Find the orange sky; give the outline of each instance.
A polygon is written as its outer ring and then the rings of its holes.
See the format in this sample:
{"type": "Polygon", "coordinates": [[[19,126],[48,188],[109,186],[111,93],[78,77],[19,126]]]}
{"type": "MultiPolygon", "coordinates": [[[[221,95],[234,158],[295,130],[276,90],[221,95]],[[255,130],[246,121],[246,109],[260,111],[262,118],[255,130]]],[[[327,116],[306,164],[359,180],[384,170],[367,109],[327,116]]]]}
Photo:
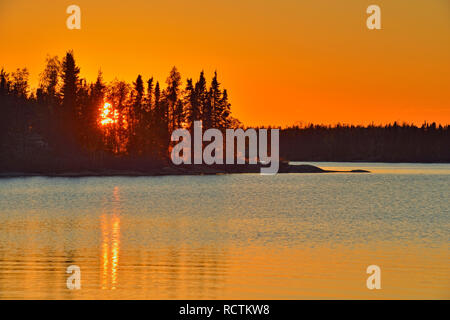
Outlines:
{"type": "Polygon", "coordinates": [[[365,124],[404,121],[421,124],[424,120],[450,124],[450,2],[446,0],[348,0],[344,1],[324,0],[158,0],[129,0],[125,1],[101,0],[74,0],[66,1],[44,0],[0,0],[0,66],[10,71],[25,65],[30,70],[32,86],[36,85],[47,54],[62,56],[69,49],[73,49],[83,77],[93,82],[100,67],[107,82],[116,77],[132,82],[140,72],[145,78],[153,76],[163,83],[173,65],[177,66],[183,77],[198,77],[199,70],[204,69],[209,79],[216,68],[221,82],[229,91],[234,115],[247,125],[289,125],[300,122],[365,124]],[[381,7],[382,30],[367,30],[365,9],[371,4],[377,4],[381,7]],[[66,25],[66,9],[71,3],[80,6],[82,15],[81,30],[67,30],[66,25]]]}

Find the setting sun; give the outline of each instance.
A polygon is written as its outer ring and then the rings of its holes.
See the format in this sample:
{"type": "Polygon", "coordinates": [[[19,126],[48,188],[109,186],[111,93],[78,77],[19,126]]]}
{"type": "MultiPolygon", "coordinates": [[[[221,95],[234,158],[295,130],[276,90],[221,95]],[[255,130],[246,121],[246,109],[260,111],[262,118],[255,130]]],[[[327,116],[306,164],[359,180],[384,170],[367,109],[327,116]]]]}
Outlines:
{"type": "Polygon", "coordinates": [[[107,102],[105,102],[103,106],[100,110],[101,110],[100,119],[100,124],[104,126],[110,124],[118,123],[117,122],[118,118],[118,114],[117,110],[114,110],[111,104],[107,102]]]}

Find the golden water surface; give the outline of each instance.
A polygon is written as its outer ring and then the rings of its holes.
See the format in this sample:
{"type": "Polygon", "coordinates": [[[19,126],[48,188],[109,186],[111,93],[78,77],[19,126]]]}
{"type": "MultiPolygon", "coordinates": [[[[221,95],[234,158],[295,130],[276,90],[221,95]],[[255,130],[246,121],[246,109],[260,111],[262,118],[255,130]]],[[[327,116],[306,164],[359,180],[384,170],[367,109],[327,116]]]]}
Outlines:
{"type": "Polygon", "coordinates": [[[445,167],[427,173],[427,167],[401,173],[343,174],[293,174],[268,177],[257,175],[236,175],[211,177],[109,178],[34,178],[4,179],[0,181],[0,299],[321,299],[381,299],[450,298],[449,235],[449,170],[445,167]],[[368,265],[378,265],[381,269],[381,290],[369,290],[366,286],[368,265]],[[69,276],[65,271],[72,264],[81,268],[81,290],[69,290],[65,282],[69,276]]]}

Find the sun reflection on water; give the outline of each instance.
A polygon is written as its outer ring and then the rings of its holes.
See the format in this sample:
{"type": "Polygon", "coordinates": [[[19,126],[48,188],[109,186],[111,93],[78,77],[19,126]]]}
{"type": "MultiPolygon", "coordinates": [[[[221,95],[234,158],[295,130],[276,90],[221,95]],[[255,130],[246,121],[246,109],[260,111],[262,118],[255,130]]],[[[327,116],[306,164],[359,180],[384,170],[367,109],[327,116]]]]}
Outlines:
{"type": "Polygon", "coordinates": [[[119,189],[116,185],[113,192],[114,206],[111,214],[104,213],[101,217],[102,245],[102,289],[110,289],[114,290],[117,288],[119,267],[120,247],[120,221],[118,204],[120,200],[119,193],[119,189]]]}

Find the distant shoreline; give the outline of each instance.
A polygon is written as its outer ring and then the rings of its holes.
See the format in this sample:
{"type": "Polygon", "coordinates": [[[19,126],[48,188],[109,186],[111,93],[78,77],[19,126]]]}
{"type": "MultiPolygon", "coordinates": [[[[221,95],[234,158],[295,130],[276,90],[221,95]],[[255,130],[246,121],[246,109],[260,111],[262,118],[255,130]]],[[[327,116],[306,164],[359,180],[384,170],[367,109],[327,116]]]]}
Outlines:
{"type": "MultiPolygon", "coordinates": [[[[94,171],[86,170],[78,171],[42,172],[0,172],[0,178],[29,177],[39,176],[52,177],[101,177],[124,176],[132,177],[151,176],[181,176],[204,175],[238,174],[253,173],[260,173],[260,165],[218,165],[214,166],[198,165],[191,166],[171,166],[163,167],[157,170],[148,170],[144,171],[134,170],[98,170],[94,171]]],[[[287,173],[370,173],[370,171],[357,169],[358,170],[326,170],[313,165],[301,164],[303,165],[292,165],[285,163],[281,163],[279,172],[280,174],[287,173]]]]}
{"type": "Polygon", "coordinates": [[[362,163],[393,164],[450,164],[450,161],[391,161],[369,160],[317,160],[289,160],[288,163],[304,163],[308,162],[319,163],[362,163]]]}

